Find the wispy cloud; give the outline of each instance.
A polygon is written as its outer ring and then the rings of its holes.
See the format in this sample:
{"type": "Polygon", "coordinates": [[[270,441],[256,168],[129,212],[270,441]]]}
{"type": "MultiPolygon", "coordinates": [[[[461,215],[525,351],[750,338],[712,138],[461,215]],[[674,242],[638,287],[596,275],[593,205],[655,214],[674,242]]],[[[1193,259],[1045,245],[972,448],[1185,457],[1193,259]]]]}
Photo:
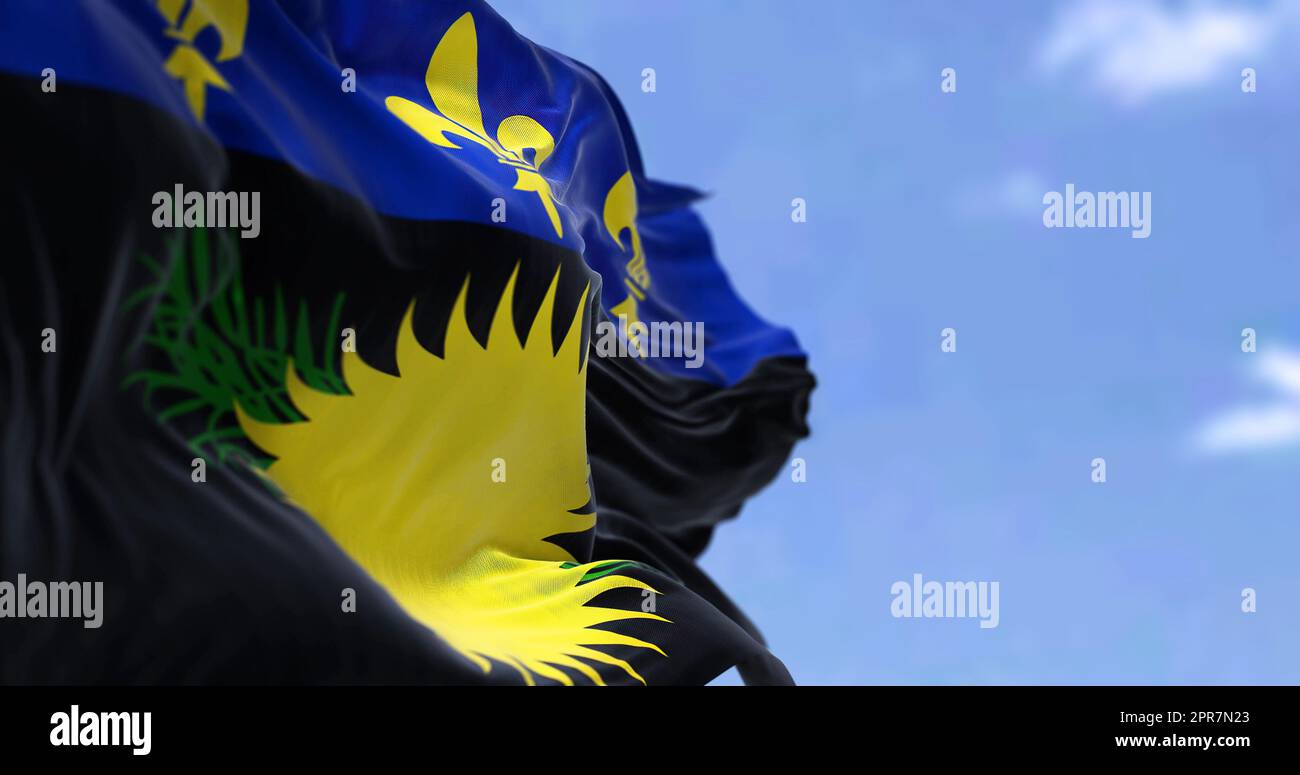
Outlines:
{"type": "Polygon", "coordinates": [[[1297,18],[1298,0],[1282,0],[1258,6],[1231,5],[1219,2],[1174,6],[1149,0],[1083,0],[1071,4],[1059,13],[1039,53],[1039,63],[1047,73],[1079,73],[1092,87],[1125,105],[1136,105],[1160,93],[1188,89],[1208,83],[1217,77],[1237,77],[1242,67],[1257,67],[1272,45],[1297,18]]]}
{"type": "Polygon", "coordinates": [[[1037,172],[1026,169],[1016,169],[1007,172],[998,177],[978,182],[958,189],[955,198],[956,209],[960,215],[968,217],[1029,216],[1041,213],[1043,196],[1048,187],[1037,172]]]}
{"type": "Polygon", "coordinates": [[[1254,374],[1258,381],[1268,386],[1275,395],[1269,402],[1236,407],[1209,421],[1198,431],[1196,441],[1198,449],[1212,453],[1224,453],[1300,444],[1300,352],[1276,351],[1259,354],[1254,374]]]}

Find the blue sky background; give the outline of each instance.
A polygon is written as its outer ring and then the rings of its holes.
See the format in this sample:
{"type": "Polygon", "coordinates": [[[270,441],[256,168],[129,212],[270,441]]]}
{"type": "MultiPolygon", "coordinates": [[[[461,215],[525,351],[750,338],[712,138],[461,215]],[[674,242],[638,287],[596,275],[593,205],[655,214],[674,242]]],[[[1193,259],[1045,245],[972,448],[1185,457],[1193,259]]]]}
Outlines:
{"type": "Polygon", "coordinates": [[[1300,10],[1297,3],[1019,2],[871,2],[496,0],[493,5],[529,38],[592,65],[609,80],[629,110],[651,176],[712,191],[702,209],[737,288],[758,312],[797,331],[820,382],[812,403],[812,436],[793,453],[807,459],[807,483],[780,478],[717,534],[703,564],[764,629],[771,646],[803,683],[1300,683],[1300,354],[1300,177],[1300,10]],[[1081,189],[1152,191],[1152,235],[1139,241],[1124,230],[1044,229],[1041,198],[1069,182],[1081,189]],[[894,619],[889,586],[918,572],[928,579],[1000,581],[1001,626],[985,631],[972,619],[894,619]],[[1241,92],[1241,68],[1257,68],[1258,94],[1241,92]],[[957,69],[957,94],[940,93],[940,70],[957,69]],[[1241,352],[1241,328],[1257,329],[1259,353],[1241,352]],[[958,352],[940,352],[940,330],[957,328],[958,352]],[[1258,613],[1241,612],[1242,588],[1258,590],[1258,613]],[[807,224],[789,219],[793,197],[807,199],[807,224]],[[657,69],[657,93],[639,90],[644,66],[657,69]],[[1091,482],[1092,458],[1106,458],[1108,482],[1091,482]]]}

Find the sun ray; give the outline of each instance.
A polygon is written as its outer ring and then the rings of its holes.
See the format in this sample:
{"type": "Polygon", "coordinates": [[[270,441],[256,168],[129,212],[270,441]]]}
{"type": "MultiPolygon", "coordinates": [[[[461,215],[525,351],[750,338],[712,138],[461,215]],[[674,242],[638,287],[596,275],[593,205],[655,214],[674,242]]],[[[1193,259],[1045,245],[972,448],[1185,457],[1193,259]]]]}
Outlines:
{"type": "Polygon", "coordinates": [[[643,684],[647,683],[644,679],[629,663],[624,660],[598,650],[579,646],[574,652],[579,656],[616,667],[624,671],[627,675],[643,684]]]}
{"type": "Polygon", "coordinates": [[[309,386],[302,380],[293,364],[291,359],[288,359],[285,381],[290,398],[296,409],[308,420],[320,414],[327,412],[330,404],[342,398],[340,396],[315,390],[309,386]]]}
{"type": "Polygon", "coordinates": [[[597,671],[588,664],[568,654],[562,654],[550,658],[550,661],[561,666],[572,668],[582,674],[595,685],[604,685],[604,681],[597,671]]]}

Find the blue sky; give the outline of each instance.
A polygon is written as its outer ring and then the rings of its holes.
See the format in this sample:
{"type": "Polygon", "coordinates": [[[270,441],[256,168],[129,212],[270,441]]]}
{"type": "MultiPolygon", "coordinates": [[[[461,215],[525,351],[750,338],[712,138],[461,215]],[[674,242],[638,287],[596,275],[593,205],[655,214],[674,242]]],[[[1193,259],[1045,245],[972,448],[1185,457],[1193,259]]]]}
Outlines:
{"type": "Polygon", "coordinates": [[[651,176],[711,191],[702,209],[737,289],[760,313],[797,331],[820,382],[812,404],[813,435],[793,453],[807,460],[808,482],[780,478],[718,532],[703,564],[755,619],[800,683],[1300,683],[1300,522],[1300,220],[1292,209],[1300,199],[1300,2],[1244,3],[1072,2],[949,2],[671,2],[495,0],[492,5],[529,38],[592,65],[609,80],[629,110],[651,176]],[[1069,183],[1084,191],[1151,191],[1152,236],[1133,240],[1127,230],[1044,229],[1042,196],[1069,183]],[[984,630],[972,619],[895,619],[889,586],[915,573],[935,580],[1000,582],[1000,625],[984,630]],[[940,70],[957,70],[957,93],[940,93],[940,70]],[[940,330],[957,329],[957,353],[940,352],[940,330]],[[1241,329],[1257,329],[1258,353],[1241,352],[1241,329]],[[1258,93],[1241,92],[1243,67],[1257,69],[1258,93]],[[1107,459],[1107,483],[1092,483],[1090,460],[1107,459]],[[642,68],[656,68],[657,92],[640,92],[642,68]],[[1242,588],[1257,590],[1258,612],[1241,612],[1242,588]],[[807,223],[789,219],[793,197],[807,200],[807,223]]]}

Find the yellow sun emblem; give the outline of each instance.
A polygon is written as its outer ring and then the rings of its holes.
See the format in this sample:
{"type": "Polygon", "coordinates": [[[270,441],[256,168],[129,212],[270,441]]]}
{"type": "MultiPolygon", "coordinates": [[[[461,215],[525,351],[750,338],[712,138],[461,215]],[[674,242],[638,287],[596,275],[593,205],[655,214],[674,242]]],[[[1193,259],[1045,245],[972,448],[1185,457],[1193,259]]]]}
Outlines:
{"type": "Polygon", "coordinates": [[[557,352],[552,346],[551,326],[559,275],[558,270],[522,345],[512,318],[517,266],[494,313],[486,348],[475,341],[466,320],[467,279],[452,309],[442,359],[425,350],[413,334],[413,302],[400,327],[396,348],[399,377],[373,369],[352,352],[343,353],[343,377],[352,395],[329,395],[306,386],[290,363],[286,376],[288,394],[306,421],[281,424],[259,422],[236,406],[239,423],[252,441],[277,458],[265,473],[288,498],[321,523],[327,532],[413,616],[488,673],[494,660],[512,667],[531,685],[539,675],[568,685],[574,681],[563,667],[603,684],[593,663],[608,664],[645,683],[629,663],[593,646],[620,645],[664,652],[654,644],[598,626],[631,619],[667,620],[652,613],[586,605],[602,592],[623,587],[657,592],[641,581],[609,571],[610,563],[575,564],[573,556],[546,538],[592,529],[597,515],[581,512],[590,499],[585,433],[586,354],[579,355],[588,287],[557,352]],[[493,477],[494,464],[504,467],[505,477],[493,477]]]}

